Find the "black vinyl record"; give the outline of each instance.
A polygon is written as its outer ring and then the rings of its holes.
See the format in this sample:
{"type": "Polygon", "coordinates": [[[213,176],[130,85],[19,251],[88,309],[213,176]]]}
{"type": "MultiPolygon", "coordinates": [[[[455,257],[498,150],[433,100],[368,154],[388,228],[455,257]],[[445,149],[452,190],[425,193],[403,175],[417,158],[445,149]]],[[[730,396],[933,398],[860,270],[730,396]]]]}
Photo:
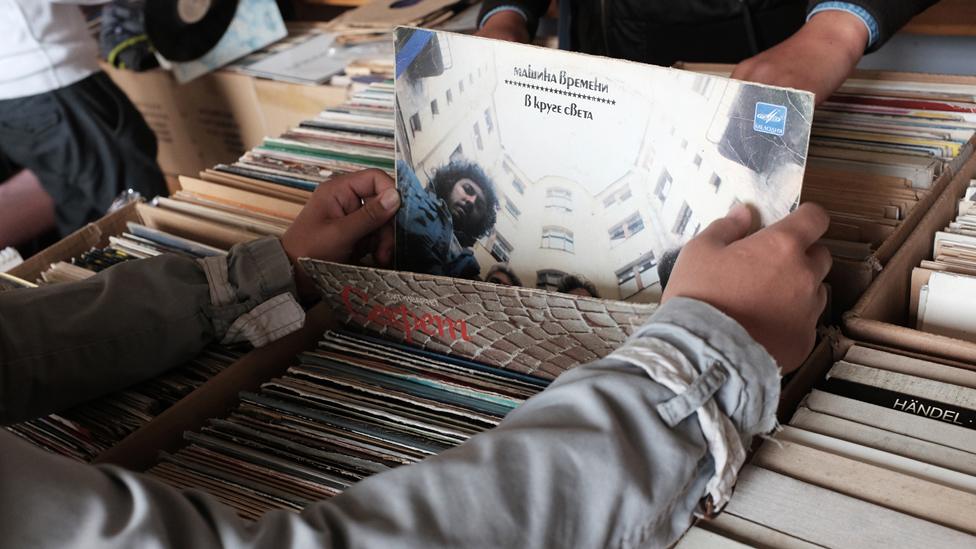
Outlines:
{"type": "Polygon", "coordinates": [[[178,62],[192,61],[201,57],[215,46],[226,31],[233,19],[238,5],[238,0],[145,0],[145,29],[150,41],[159,53],[168,60],[178,62]]]}

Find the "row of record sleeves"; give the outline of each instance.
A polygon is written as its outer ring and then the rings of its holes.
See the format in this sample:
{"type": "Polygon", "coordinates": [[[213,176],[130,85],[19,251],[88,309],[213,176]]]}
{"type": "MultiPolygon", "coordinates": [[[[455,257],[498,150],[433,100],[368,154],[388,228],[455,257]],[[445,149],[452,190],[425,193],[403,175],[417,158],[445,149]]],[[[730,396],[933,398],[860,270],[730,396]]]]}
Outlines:
{"type": "MultiPolygon", "coordinates": [[[[304,353],[286,374],[241,397],[238,407],[226,418],[213,418],[202,431],[186,434],[186,448],[163,456],[151,473],[178,487],[195,487],[208,491],[250,519],[271,508],[300,509],[312,501],[333,495],[365,476],[433,454],[495,424],[510,409],[545,386],[545,380],[433,354],[360,335],[340,332],[326,334],[317,350],[304,353]],[[434,376],[443,381],[429,391],[410,383],[411,376],[434,376]]],[[[392,83],[376,83],[356,92],[343,106],[327,109],[277,138],[269,138],[233,163],[217,165],[195,177],[181,177],[182,190],[152,207],[143,204],[124,234],[114,235],[107,246],[50,268],[37,283],[75,279],[116,262],[168,251],[198,256],[222,253],[234,243],[283,232],[316,187],[334,175],[371,167],[393,172],[394,97],[392,83]]],[[[841,199],[827,205],[836,223],[858,229],[830,234],[835,254],[855,255],[851,249],[875,250],[935,187],[934,183],[968,152],[976,101],[959,86],[871,79],[853,81],[816,113],[805,199],[821,201],[850,192],[858,195],[857,209],[841,199]],[[859,125],[838,128],[838,117],[852,117],[859,125]]],[[[815,536],[758,521],[753,513],[773,517],[772,509],[751,509],[749,486],[772,477],[769,489],[789,494],[778,516],[803,518],[802,508],[786,504],[816,493],[839,506],[852,505],[918,526],[919,532],[938,531],[950,542],[961,530],[952,515],[919,515],[914,508],[897,507],[885,494],[869,500],[813,476],[855,465],[853,478],[863,475],[861,454],[843,453],[872,439],[847,439],[813,421],[784,430],[782,447],[767,443],[744,472],[735,498],[720,520],[734,526],[701,525],[687,538],[746,539],[735,532],[748,526],[763,535],[787,532],[796,541],[815,536]],[[793,463],[799,457],[828,465],[795,472],[773,462],[793,463]],[[804,447],[780,460],[777,450],[804,447]]],[[[114,415],[86,411],[95,402],[43,420],[32,437],[24,423],[11,429],[46,448],[86,460],[154,417],[175,399],[171,398],[132,414],[133,419],[92,446],[91,438],[101,420],[114,427],[121,423],[114,415]],[[75,449],[91,445],[86,454],[75,449]]],[[[874,425],[882,406],[841,391],[837,382],[813,392],[803,405],[815,413],[866,426],[857,432],[920,438],[917,434],[954,426],[953,439],[973,442],[972,431],[932,417],[909,433],[895,421],[874,425]],[[819,402],[844,398],[853,412],[824,407],[819,402]]],[[[874,450],[921,463],[912,469],[894,457],[870,468],[884,479],[919,478],[916,471],[939,467],[959,473],[928,481],[940,486],[966,472],[904,453],[908,441],[897,439],[893,446],[874,450]]],[[[902,363],[904,356],[863,358],[864,353],[844,358],[853,365],[884,370],[887,363],[902,363]]],[[[206,362],[233,363],[233,350],[214,348],[203,355],[206,362]]],[[[897,373],[974,390],[958,381],[933,380],[924,368],[897,373]]],[[[966,504],[967,484],[962,483],[946,492],[966,504]]],[[[975,449],[922,438],[929,443],[972,454],[975,449]]],[[[972,409],[976,403],[935,398],[931,401],[972,409]]],[[[805,543],[840,546],[859,544],[818,538],[805,543]]],[[[895,418],[914,424],[917,414],[896,410],[895,418]]],[[[218,368],[202,373],[197,368],[194,384],[204,383],[218,368]]],[[[105,402],[130,402],[139,399],[113,394],[105,402]]],[[[875,378],[861,376],[850,382],[870,386],[875,378]]],[[[845,380],[843,367],[831,377],[845,380]]],[[[917,400],[929,397],[903,390],[917,400]]]]}
{"type": "Polygon", "coordinates": [[[772,440],[765,441],[742,470],[732,499],[718,518],[699,521],[676,546],[681,548],[762,546],[767,547],[976,547],[976,522],[971,519],[976,504],[976,367],[963,368],[854,343],[829,369],[825,379],[804,397],[792,418],[772,440]]]}

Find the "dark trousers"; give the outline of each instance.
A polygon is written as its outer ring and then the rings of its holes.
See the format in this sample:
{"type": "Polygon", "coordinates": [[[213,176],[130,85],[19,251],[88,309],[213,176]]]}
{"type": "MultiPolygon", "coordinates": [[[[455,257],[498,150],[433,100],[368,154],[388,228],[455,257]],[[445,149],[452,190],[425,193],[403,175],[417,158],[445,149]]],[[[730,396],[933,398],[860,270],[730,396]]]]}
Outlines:
{"type": "Polygon", "coordinates": [[[135,107],[105,73],[99,72],[69,86],[42,94],[0,101],[0,155],[6,158],[0,162],[0,177],[6,179],[18,168],[27,168],[34,172],[54,202],[58,230],[62,236],[105,214],[114,199],[126,189],[135,190],[147,198],[166,194],[165,180],[156,162],[157,144],[155,136],[135,107]]]}

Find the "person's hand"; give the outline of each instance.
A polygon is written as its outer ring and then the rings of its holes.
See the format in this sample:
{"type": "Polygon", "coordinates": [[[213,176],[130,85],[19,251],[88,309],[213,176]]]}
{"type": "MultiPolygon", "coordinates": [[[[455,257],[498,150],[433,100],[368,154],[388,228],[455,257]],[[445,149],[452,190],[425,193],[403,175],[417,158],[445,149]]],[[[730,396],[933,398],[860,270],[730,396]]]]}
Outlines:
{"type": "Polygon", "coordinates": [[[525,43],[529,42],[529,35],[526,23],[522,16],[515,11],[505,10],[491,16],[475,34],[477,36],[515,42],[525,43]]]}
{"type": "Polygon", "coordinates": [[[282,246],[294,266],[299,293],[303,299],[310,299],[317,295],[314,286],[296,260],[305,257],[337,262],[356,261],[371,253],[378,265],[385,266],[391,264],[394,245],[394,229],[391,221],[400,204],[399,195],[392,179],[382,170],[370,169],[334,178],[320,185],[292,224],[281,238],[282,246]]]}
{"type": "Polygon", "coordinates": [[[868,43],[869,33],[863,22],[857,17],[849,13],[831,10],[815,14],[803,27],[787,40],[738,64],[732,73],[732,78],[785,87],[790,87],[814,92],[816,104],[822,103],[846,80],[861,58],[868,43]]]}
{"type": "Polygon", "coordinates": [[[816,242],[828,229],[830,218],[821,207],[806,202],[784,219],[753,234],[748,234],[754,222],[752,209],[742,205],[733,208],[726,217],[715,221],[687,244],[681,252],[662,297],[662,303],[673,297],[689,297],[708,303],[738,321],[775,359],[785,374],[800,366],[814,346],[816,323],[826,304],[827,295],[823,282],[831,267],[832,259],[827,249],[816,242]]]}

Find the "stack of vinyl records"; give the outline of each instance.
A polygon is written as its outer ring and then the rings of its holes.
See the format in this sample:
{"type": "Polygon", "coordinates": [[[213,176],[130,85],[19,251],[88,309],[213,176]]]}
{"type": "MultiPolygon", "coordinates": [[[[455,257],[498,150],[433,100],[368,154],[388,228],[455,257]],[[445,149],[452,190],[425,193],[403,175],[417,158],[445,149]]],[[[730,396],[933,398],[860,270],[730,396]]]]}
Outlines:
{"type": "Polygon", "coordinates": [[[70,261],[61,261],[53,264],[41,274],[40,284],[47,284],[83,280],[113,265],[134,259],[151,257],[164,253],[175,253],[189,257],[198,258],[214,255],[226,254],[225,250],[209,246],[133,222],[127,223],[128,232],[109,238],[110,246],[99,249],[93,249],[70,261]]]}
{"type": "Polygon", "coordinates": [[[7,430],[46,450],[85,462],[91,461],[160,414],[241,357],[245,350],[211,346],[191,361],[158,377],[113,394],[102,397],[56,414],[8,426],[7,430]]]}
{"type": "Polygon", "coordinates": [[[166,198],[158,198],[155,202],[156,208],[142,208],[139,213],[151,224],[220,248],[268,235],[280,236],[292,222],[317,186],[335,176],[370,168],[379,168],[392,175],[394,170],[393,117],[393,85],[385,82],[371,84],[355,94],[342,106],[326,109],[315,117],[275,138],[266,138],[262,144],[247,152],[235,163],[218,165],[201,173],[199,178],[180,177],[181,190],[166,198]]]}
{"type": "Polygon", "coordinates": [[[392,174],[394,167],[392,89],[387,93],[378,86],[372,86],[341,107],[326,109],[314,119],[305,121],[299,126],[276,138],[266,138],[262,144],[247,153],[232,165],[218,165],[215,170],[245,176],[252,176],[308,190],[334,176],[369,168],[380,168],[392,174]]]}
{"type": "Polygon", "coordinates": [[[328,82],[334,85],[345,85],[350,78],[365,79],[391,79],[394,73],[393,46],[389,36],[381,36],[369,40],[360,33],[344,34],[324,31],[321,24],[287,23],[288,37],[238,60],[225,69],[257,77],[308,85],[320,85],[328,82]]]}
{"type": "Polygon", "coordinates": [[[788,425],[771,441],[764,443],[741,473],[734,496],[720,517],[700,522],[678,547],[711,547],[747,545],[779,547],[976,547],[976,524],[971,513],[976,507],[976,371],[856,345],[830,369],[825,383],[806,397],[788,425]]]}
{"type": "Polygon", "coordinates": [[[268,138],[259,146],[246,153],[237,161],[231,164],[220,164],[201,173],[201,179],[260,193],[267,192],[287,193],[290,197],[307,199],[308,193],[333,176],[370,168],[379,168],[393,175],[394,159],[394,95],[392,82],[374,83],[355,93],[343,105],[325,109],[313,119],[304,121],[297,127],[276,138],[268,138]],[[285,188],[270,189],[268,183],[285,188]]]}
{"type": "Polygon", "coordinates": [[[919,266],[913,270],[910,304],[910,315],[919,330],[964,340],[976,342],[976,250],[976,204],[973,200],[976,195],[976,180],[972,180],[965,196],[958,204],[958,216],[942,231],[936,233],[933,242],[933,260],[923,260],[919,266]]]}
{"type": "MultiPolygon", "coordinates": [[[[242,356],[244,348],[229,348],[213,345],[191,361],[156,378],[58,413],[7,427],[9,431],[42,448],[82,461],[91,461],[177,402],[242,356]]],[[[41,275],[43,284],[82,280],[118,263],[165,253],[177,253],[190,257],[202,257],[226,252],[134,223],[128,223],[128,232],[110,238],[110,246],[91,250],[68,262],[55,263],[41,275]]],[[[28,287],[32,284],[6,276],[0,278],[0,285],[28,287]]]]}
{"type": "Polygon", "coordinates": [[[952,165],[971,153],[969,142],[976,130],[976,86],[946,83],[930,84],[920,82],[852,79],[816,109],[801,200],[819,203],[831,213],[832,223],[825,242],[835,256],[861,261],[871,255],[930,191],[935,180],[952,165]]]}
{"type": "Polygon", "coordinates": [[[461,443],[473,435],[496,425],[507,413],[548,385],[547,380],[360,335],[328,332],[316,351],[304,353],[286,375],[263,384],[257,393],[241,393],[239,406],[227,419],[213,419],[200,433],[186,433],[187,446],[175,454],[165,456],[149,473],[177,487],[203,489],[237,510],[242,517],[254,519],[273,508],[298,510],[314,502],[336,495],[363,478],[398,466],[413,463],[461,443]]]}

